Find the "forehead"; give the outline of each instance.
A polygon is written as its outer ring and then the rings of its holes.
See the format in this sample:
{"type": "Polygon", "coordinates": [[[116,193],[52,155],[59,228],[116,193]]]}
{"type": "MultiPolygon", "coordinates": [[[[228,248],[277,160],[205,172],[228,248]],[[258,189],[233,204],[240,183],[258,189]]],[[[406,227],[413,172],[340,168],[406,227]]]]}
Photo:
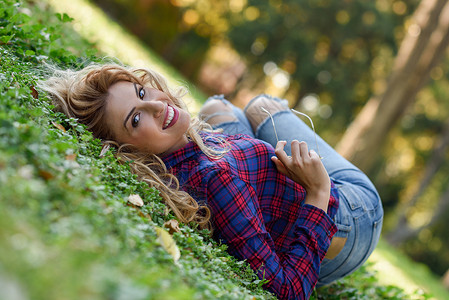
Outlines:
{"type": "Polygon", "coordinates": [[[134,83],[127,81],[120,81],[116,83],[109,87],[108,92],[108,101],[109,99],[113,100],[117,98],[125,100],[127,98],[131,97],[136,96],[135,90],[134,83]]]}
{"type": "Polygon", "coordinates": [[[106,117],[106,121],[109,125],[113,132],[117,133],[117,130],[120,131],[124,120],[125,120],[126,116],[132,109],[135,106],[137,99],[133,82],[121,81],[111,86],[108,91],[108,96],[106,102],[106,107],[105,111],[106,117]]]}
{"type": "Polygon", "coordinates": [[[134,99],[136,98],[136,94],[134,84],[131,82],[125,81],[121,81],[116,83],[109,87],[108,92],[106,108],[107,111],[114,110],[114,111],[119,108],[123,107],[126,103],[130,103],[134,99]]]}

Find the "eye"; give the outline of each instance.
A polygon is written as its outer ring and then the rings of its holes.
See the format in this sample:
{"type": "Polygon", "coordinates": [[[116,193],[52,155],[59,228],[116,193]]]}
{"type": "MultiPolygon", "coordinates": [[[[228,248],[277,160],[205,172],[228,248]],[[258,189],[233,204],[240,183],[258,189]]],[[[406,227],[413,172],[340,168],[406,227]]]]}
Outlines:
{"type": "Polygon", "coordinates": [[[134,115],[131,121],[131,124],[133,128],[137,127],[140,120],[140,113],[137,113],[139,114],[134,115]]]}
{"type": "Polygon", "coordinates": [[[142,101],[145,95],[145,91],[144,88],[140,88],[139,91],[138,95],[139,93],[139,97],[142,101]]]}

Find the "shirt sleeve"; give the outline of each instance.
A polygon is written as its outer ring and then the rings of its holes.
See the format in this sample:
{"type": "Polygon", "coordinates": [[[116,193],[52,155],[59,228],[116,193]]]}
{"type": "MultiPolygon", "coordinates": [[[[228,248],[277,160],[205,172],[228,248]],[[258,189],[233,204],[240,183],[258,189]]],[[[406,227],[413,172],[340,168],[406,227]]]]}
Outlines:
{"type": "Polygon", "coordinates": [[[226,171],[219,171],[208,179],[207,199],[213,215],[213,224],[218,238],[228,245],[228,252],[238,258],[247,261],[260,278],[268,280],[264,287],[282,299],[308,299],[318,279],[321,262],[327,251],[332,237],[337,230],[335,225],[328,215],[322,210],[310,205],[304,206],[294,227],[296,240],[290,245],[288,252],[276,253],[274,249],[274,242],[265,227],[255,190],[248,184],[236,176],[226,171]]]}

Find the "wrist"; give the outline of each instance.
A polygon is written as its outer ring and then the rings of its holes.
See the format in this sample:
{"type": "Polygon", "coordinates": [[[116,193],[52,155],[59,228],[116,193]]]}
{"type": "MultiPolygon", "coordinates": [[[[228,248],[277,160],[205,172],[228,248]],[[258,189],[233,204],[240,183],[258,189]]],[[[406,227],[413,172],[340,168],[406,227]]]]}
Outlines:
{"type": "Polygon", "coordinates": [[[304,203],[307,204],[312,205],[321,209],[326,212],[327,212],[328,205],[330,197],[330,189],[322,189],[318,190],[306,191],[306,198],[304,203]]]}

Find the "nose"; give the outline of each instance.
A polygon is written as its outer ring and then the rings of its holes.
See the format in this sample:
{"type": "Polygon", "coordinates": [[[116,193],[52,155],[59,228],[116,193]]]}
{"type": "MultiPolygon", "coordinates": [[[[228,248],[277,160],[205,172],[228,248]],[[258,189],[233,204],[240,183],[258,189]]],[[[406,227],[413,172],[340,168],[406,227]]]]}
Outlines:
{"type": "Polygon", "coordinates": [[[160,117],[161,115],[165,110],[166,105],[164,102],[157,100],[149,100],[151,101],[146,101],[142,102],[143,109],[147,110],[150,113],[156,118],[160,117]]]}

